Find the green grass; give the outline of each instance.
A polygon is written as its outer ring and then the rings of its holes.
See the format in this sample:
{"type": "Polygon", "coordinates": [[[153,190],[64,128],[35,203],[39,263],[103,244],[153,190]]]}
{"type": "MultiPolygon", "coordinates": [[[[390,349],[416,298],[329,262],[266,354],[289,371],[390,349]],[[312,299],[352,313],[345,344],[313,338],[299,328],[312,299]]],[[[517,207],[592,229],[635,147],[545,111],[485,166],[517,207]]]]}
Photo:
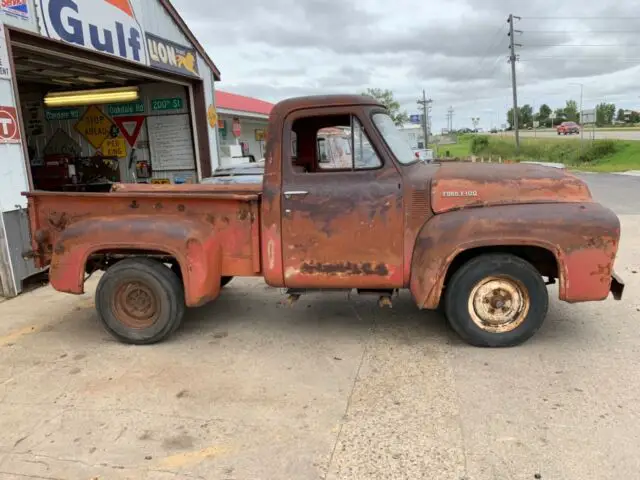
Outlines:
{"type": "MultiPolygon", "coordinates": [[[[579,138],[558,141],[557,139],[525,137],[521,139],[521,146],[520,153],[516,155],[515,141],[513,137],[490,136],[484,135],[460,135],[457,144],[438,146],[438,157],[445,158],[449,152],[449,158],[466,158],[472,155],[501,157],[505,160],[528,160],[563,163],[570,168],[586,171],[605,172],[613,172],[631,170],[640,170],[640,141],[622,140],[585,140],[581,142],[579,138]]],[[[429,147],[434,148],[434,144],[429,147]]]]}
{"type": "Polygon", "coordinates": [[[504,159],[517,160],[531,160],[563,163],[569,167],[589,171],[614,172],[635,169],[640,169],[640,141],[612,140],[599,140],[582,142],[578,139],[564,140],[560,142],[554,139],[522,138],[520,152],[516,156],[515,142],[514,138],[486,137],[487,141],[478,139],[474,154],[481,156],[500,156],[504,159]]]}
{"type": "MultiPolygon", "coordinates": [[[[438,156],[443,157],[447,156],[446,153],[448,150],[450,158],[463,158],[472,155],[471,146],[471,142],[473,138],[473,135],[459,135],[457,144],[443,145],[438,145],[437,148],[438,152],[438,156]]],[[[430,145],[429,148],[435,149],[435,145],[430,145]]]]}

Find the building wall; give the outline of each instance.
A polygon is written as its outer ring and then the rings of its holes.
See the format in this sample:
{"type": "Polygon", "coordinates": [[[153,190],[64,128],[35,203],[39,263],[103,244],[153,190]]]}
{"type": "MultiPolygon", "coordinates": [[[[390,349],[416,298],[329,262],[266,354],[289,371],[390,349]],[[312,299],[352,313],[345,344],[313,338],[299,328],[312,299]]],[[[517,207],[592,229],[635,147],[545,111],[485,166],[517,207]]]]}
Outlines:
{"type": "MultiPolygon", "coordinates": [[[[27,152],[23,152],[22,144],[0,144],[0,230],[0,295],[14,295],[19,289],[19,283],[26,273],[35,271],[31,261],[14,265],[10,259],[14,258],[16,263],[23,262],[21,257],[24,245],[28,245],[28,231],[22,209],[26,207],[26,199],[19,194],[28,189],[28,178],[25,159],[27,152]],[[7,235],[7,224],[12,230],[12,235],[7,235]]],[[[180,28],[157,0],[130,0],[141,30],[186,47],[192,46],[180,28]]],[[[44,27],[40,0],[28,0],[26,18],[19,18],[0,11],[0,23],[48,36],[44,27]]],[[[141,88],[142,97],[147,104],[152,96],[156,95],[184,97],[183,111],[164,112],[157,115],[188,115],[191,126],[190,134],[192,139],[198,135],[193,132],[192,115],[193,108],[192,99],[185,88],[166,85],[160,86],[146,85],[141,88]]],[[[214,103],[214,82],[213,73],[202,59],[197,55],[198,72],[204,83],[207,106],[214,103]]],[[[73,129],[73,122],[60,122],[49,126],[45,120],[45,129],[63,128],[91,155],[94,149],[73,129]]],[[[0,79],[0,106],[18,107],[14,99],[11,80],[0,79]]],[[[136,145],[137,160],[147,160],[150,155],[148,130],[145,124],[136,145]]],[[[197,173],[194,167],[191,171],[167,171],[154,173],[154,177],[192,179],[197,180],[197,173]]],[[[218,147],[215,127],[207,131],[212,167],[218,164],[218,147]]],[[[101,17],[96,17],[91,5],[104,9],[104,3],[95,5],[87,0],[73,0],[81,6],[80,11],[94,17],[90,21],[100,23],[101,17]]],[[[130,171],[126,168],[126,161],[120,161],[119,166],[122,180],[131,179],[130,171]]],[[[30,141],[38,148],[44,148],[45,137],[30,141]]],[[[4,31],[0,31],[0,48],[5,48],[4,31]]],[[[27,95],[21,96],[21,103],[34,99],[27,95]]],[[[105,19],[105,28],[109,28],[109,19],[105,19]]],[[[72,45],[84,49],[89,43],[85,40],[86,46],[72,45]]],[[[194,151],[194,159],[202,155],[194,151]]],[[[127,155],[132,151],[127,145],[127,155]]],[[[101,3],[106,0],[94,0],[101,3]]]]}
{"type": "MultiPolygon", "coordinates": [[[[26,207],[26,199],[20,193],[29,189],[22,145],[21,143],[6,143],[0,145],[0,275],[0,285],[2,289],[0,293],[5,296],[15,295],[18,291],[16,277],[11,259],[10,246],[8,242],[8,229],[11,225],[9,217],[10,213],[26,207]]],[[[15,108],[16,104],[11,79],[0,79],[0,106],[15,108]]],[[[0,48],[6,48],[4,40],[4,29],[0,29],[0,48]]]]}
{"type": "MultiPolygon", "coordinates": [[[[207,109],[212,106],[215,106],[215,82],[213,73],[210,69],[205,69],[206,65],[203,59],[198,54],[198,64],[201,72],[206,72],[203,76],[205,98],[205,102],[207,109]]],[[[212,173],[219,165],[219,155],[218,134],[217,125],[212,127],[208,123],[207,129],[209,145],[211,168],[212,173]]]]}
{"type": "Polygon", "coordinates": [[[146,31],[176,43],[188,46],[190,43],[169,14],[157,0],[130,0],[135,11],[137,19],[146,31]]]}
{"type": "Polygon", "coordinates": [[[14,27],[33,32],[39,32],[36,11],[36,2],[39,0],[28,0],[28,18],[17,17],[3,12],[0,13],[0,22],[14,27]]]}
{"type": "Polygon", "coordinates": [[[235,115],[220,114],[220,119],[225,120],[227,125],[226,132],[226,137],[220,136],[220,145],[234,145],[245,141],[249,146],[249,153],[259,160],[264,156],[265,142],[256,140],[255,131],[260,130],[266,131],[268,124],[268,120],[264,120],[237,116],[240,120],[241,128],[241,135],[236,138],[232,132],[232,126],[235,115]]]}

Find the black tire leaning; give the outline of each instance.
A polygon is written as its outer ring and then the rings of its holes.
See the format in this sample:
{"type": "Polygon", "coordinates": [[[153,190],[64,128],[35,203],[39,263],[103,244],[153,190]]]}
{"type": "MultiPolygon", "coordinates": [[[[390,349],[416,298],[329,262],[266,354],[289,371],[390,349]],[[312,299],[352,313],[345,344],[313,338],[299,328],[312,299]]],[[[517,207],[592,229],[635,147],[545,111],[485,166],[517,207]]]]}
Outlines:
{"type": "Polygon", "coordinates": [[[509,347],[521,344],[533,336],[543,324],[548,311],[548,294],[546,286],[540,274],[529,262],[510,254],[487,254],[473,258],[456,271],[447,286],[445,294],[445,314],[452,327],[464,341],[472,345],[482,347],[509,347]],[[511,330],[497,333],[488,331],[482,328],[473,320],[469,307],[469,300],[475,286],[484,279],[491,276],[503,277],[510,280],[516,280],[525,289],[529,299],[529,309],[523,321],[511,330]]]}
{"type": "Polygon", "coordinates": [[[96,292],[96,307],[100,321],[105,329],[120,342],[139,345],[156,343],[164,339],[179,327],[185,312],[184,292],[182,283],[173,271],[158,261],[143,257],[135,257],[120,261],[106,271],[100,280],[96,292]],[[119,291],[126,285],[134,282],[144,287],[151,296],[152,301],[156,307],[156,314],[152,324],[137,328],[127,324],[117,317],[120,303],[115,301],[119,291]]]}

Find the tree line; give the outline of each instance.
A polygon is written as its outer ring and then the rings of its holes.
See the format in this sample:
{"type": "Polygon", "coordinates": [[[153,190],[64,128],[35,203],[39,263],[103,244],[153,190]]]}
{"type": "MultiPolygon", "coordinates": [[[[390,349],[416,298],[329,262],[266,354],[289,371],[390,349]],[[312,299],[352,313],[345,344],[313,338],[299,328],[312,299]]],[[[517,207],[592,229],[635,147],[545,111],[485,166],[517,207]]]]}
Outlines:
{"type": "MultiPolygon", "coordinates": [[[[566,121],[572,121],[580,124],[580,112],[576,101],[572,100],[567,100],[564,107],[553,110],[546,104],[541,105],[538,112],[534,113],[532,106],[528,104],[518,107],[518,124],[520,128],[526,128],[533,127],[535,121],[539,122],[540,127],[552,127],[566,121]],[[555,113],[555,118],[551,119],[551,113],[555,113]]],[[[604,126],[613,124],[614,120],[619,123],[633,124],[640,123],[640,113],[633,111],[627,114],[624,109],[621,108],[616,111],[616,104],[603,102],[596,106],[596,126],[604,126]]],[[[513,108],[507,112],[507,122],[512,129],[514,124],[513,108]]]]}

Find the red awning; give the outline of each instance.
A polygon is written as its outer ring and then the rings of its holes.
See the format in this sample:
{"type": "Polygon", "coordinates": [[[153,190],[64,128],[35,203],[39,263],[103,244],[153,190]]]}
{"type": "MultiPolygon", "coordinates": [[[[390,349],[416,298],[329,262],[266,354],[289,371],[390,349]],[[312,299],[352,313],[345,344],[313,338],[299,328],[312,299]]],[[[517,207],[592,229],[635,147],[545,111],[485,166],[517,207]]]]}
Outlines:
{"type": "Polygon", "coordinates": [[[274,105],[268,102],[254,98],[217,90],[215,91],[216,100],[216,105],[218,109],[225,109],[258,114],[269,115],[274,105]]]}

